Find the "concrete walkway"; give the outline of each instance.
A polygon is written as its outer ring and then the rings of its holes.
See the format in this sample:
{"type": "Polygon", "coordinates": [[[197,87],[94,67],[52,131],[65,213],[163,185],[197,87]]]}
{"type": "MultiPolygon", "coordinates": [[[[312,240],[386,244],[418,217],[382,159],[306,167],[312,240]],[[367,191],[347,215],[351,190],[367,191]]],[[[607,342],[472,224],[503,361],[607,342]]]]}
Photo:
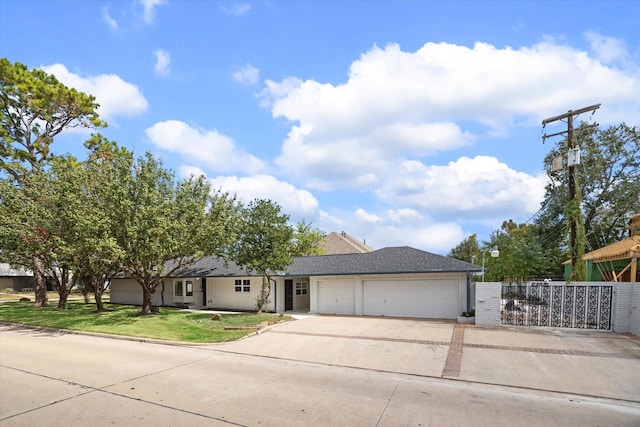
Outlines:
{"type": "Polygon", "coordinates": [[[501,327],[497,328],[484,328],[442,321],[357,317],[313,316],[269,328],[254,336],[234,342],[213,346],[222,351],[291,360],[473,382],[621,400],[640,404],[640,338],[607,332],[566,329],[501,327]]]}

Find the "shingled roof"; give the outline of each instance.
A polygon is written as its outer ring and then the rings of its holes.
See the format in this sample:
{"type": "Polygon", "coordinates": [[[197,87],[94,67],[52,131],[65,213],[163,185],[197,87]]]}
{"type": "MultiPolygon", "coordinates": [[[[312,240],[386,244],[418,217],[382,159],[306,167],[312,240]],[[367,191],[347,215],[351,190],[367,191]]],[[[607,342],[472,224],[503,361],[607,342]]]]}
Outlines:
{"type": "Polygon", "coordinates": [[[210,277],[247,276],[251,275],[245,269],[230,261],[226,262],[221,258],[213,256],[205,257],[175,272],[172,276],[179,277],[210,277]]]}
{"type": "MultiPolygon", "coordinates": [[[[293,264],[283,272],[277,273],[292,276],[346,275],[361,274],[386,274],[448,272],[480,272],[482,268],[466,262],[409,247],[408,246],[383,248],[372,252],[298,257],[294,259],[293,264]]],[[[174,273],[174,277],[236,277],[252,275],[257,273],[250,274],[243,268],[232,262],[225,263],[220,257],[206,257],[174,273]]]]}
{"type": "Polygon", "coordinates": [[[286,274],[293,276],[370,274],[426,273],[431,272],[480,272],[481,268],[466,262],[409,247],[389,247],[365,253],[327,255],[319,256],[312,256],[295,258],[294,263],[287,269],[286,274]]]}

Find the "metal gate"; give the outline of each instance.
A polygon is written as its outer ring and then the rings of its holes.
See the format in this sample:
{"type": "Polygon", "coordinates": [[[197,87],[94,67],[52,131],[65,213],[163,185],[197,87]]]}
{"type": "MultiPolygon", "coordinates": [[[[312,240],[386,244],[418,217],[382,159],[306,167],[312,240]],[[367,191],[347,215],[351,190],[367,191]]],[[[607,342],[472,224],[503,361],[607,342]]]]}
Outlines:
{"type": "Polygon", "coordinates": [[[553,284],[546,282],[532,282],[525,284],[511,284],[502,286],[501,313],[501,321],[503,325],[538,326],[611,330],[611,319],[613,287],[609,285],[599,285],[570,283],[566,284],[553,284]]]}

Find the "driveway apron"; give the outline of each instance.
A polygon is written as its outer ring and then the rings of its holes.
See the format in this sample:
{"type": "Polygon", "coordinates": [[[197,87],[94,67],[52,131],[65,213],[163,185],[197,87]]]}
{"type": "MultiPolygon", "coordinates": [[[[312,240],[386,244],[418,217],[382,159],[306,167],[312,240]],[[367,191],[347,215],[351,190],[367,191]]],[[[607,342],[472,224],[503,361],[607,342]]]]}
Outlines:
{"type": "Polygon", "coordinates": [[[640,403],[640,339],[615,333],[578,330],[542,328],[483,328],[447,321],[362,317],[314,316],[277,325],[245,339],[216,346],[223,351],[315,363],[474,382],[615,399],[640,403]]]}

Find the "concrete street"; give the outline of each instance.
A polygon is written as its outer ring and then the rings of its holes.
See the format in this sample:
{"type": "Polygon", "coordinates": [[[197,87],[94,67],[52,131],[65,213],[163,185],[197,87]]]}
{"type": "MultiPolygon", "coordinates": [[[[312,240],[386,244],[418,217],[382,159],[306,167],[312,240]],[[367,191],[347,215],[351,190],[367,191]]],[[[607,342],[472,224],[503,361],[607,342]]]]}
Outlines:
{"type": "Polygon", "coordinates": [[[463,327],[454,323],[419,320],[315,316],[271,327],[251,337],[227,344],[183,346],[49,331],[13,326],[0,326],[0,426],[75,426],[132,425],[176,426],[248,425],[459,426],[493,425],[640,426],[640,340],[612,333],[565,330],[463,327]]]}

